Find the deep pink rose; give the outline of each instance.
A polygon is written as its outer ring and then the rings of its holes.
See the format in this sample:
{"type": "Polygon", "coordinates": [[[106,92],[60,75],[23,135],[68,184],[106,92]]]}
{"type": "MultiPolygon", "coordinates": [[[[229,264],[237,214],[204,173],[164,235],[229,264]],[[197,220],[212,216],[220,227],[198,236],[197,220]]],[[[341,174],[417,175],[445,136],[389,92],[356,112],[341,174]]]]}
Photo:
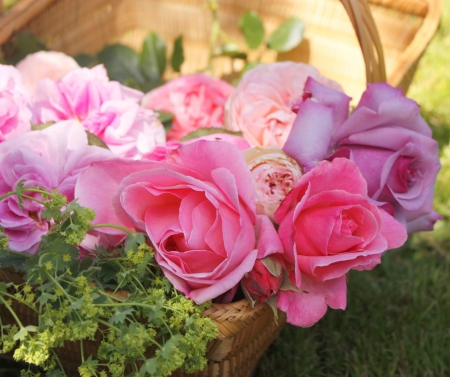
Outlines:
{"type": "Polygon", "coordinates": [[[218,128],[223,127],[224,109],[225,103],[234,88],[226,82],[203,74],[194,74],[180,77],[172,80],[146,94],[142,101],[142,106],[156,110],[161,110],[173,113],[175,116],[171,129],[167,136],[169,141],[175,141],[179,140],[188,134],[201,128],[209,128],[213,127],[218,128]]]}
{"type": "Polygon", "coordinates": [[[35,53],[27,55],[26,58],[19,62],[16,66],[18,70],[22,75],[24,80],[24,84],[32,91],[34,91],[38,82],[45,77],[55,81],[61,78],[69,72],[75,69],[80,68],[76,61],[72,57],[68,56],[61,52],[51,51],[40,51],[35,53]]]}
{"type": "Polygon", "coordinates": [[[354,162],[347,159],[337,158],[331,162],[325,161],[321,162],[313,169],[301,177],[292,191],[288,194],[275,215],[275,220],[280,224],[278,232],[284,248],[284,257],[294,268],[291,277],[295,286],[310,293],[296,292],[280,292],[280,308],[288,311],[288,321],[299,326],[308,326],[316,322],[325,313],[327,304],[333,308],[345,308],[345,275],[351,269],[360,270],[370,270],[380,263],[382,254],[387,250],[401,246],[406,240],[407,236],[405,228],[387,212],[378,207],[367,198],[367,184],[354,162]],[[300,301],[303,305],[314,304],[314,310],[297,310],[300,301]],[[298,296],[298,302],[290,302],[287,296],[294,300],[298,296]]]}
{"type": "Polygon", "coordinates": [[[85,129],[101,138],[107,145],[112,152],[121,157],[127,157],[135,159],[139,159],[153,151],[156,146],[164,144],[166,139],[164,127],[158,119],[157,114],[150,110],[142,108],[136,103],[129,101],[107,101],[103,103],[98,111],[92,111],[82,122],[85,129]]]}
{"type": "Polygon", "coordinates": [[[282,147],[290,133],[296,114],[292,109],[293,104],[303,95],[303,88],[308,77],[313,77],[325,85],[338,90],[342,90],[339,84],[320,75],[318,70],[314,67],[303,63],[285,62],[259,65],[245,73],[239,84],[228,100],[226,107],[226,118],[225,125],[227,129],[234,131],[241,131],[252,146],[265,146],[282,147]]]}
{"type": "Polygon", "coordinates": [[[113,81],[109,81],[106,70],[101,64],[92,68],[79,68],[71,71],[62,78],[55,82],[47,78],[41,80],[37,86],[32,101],[33,123],[36,124],[62,120],[75,119],[82,121],[88,117],[93,111],[99,111],[103,103],[107,101],[123,100],[137,103],[141,100],[143,93],[133,89],[125,87],[118,82],[113,81]]]}
{"type": "Polygon", "coordinates": [[[25,87],[20,73],[14,67],[5,65],[0,65],[0,143],[6,140],[31,130],[31,113],[28,107],[30,94],[25,87]]]}
{"type": "Polygon", "coordinates": [[[324,86],[310,79],[304,89],[313,97],[304,101],[300,106],[293,130],[283,150],[308,169],[316,165],[318,161],[328,158],[341,157],[349,158],[357,164],[368,184],[368,192],[370,197],[377,201],[391,203],[395,209],[395,217],[405,225],[409,232],[432,229],[434,222],[441,217],[432,208],[435,180],[440,167],[437,142],[432,139],[431,130],[421,116],[419,106],[412,100],[404,97],[401,90],[393,88],[384,83],[371,84],[364,93],[358,105],[350,116],[348,116],[349,97],[324,86]]]}
{"type": "MultiPolygon", "coordinates": [[[[229,142],[201,140],[190,144],[183,145],[169,154],[167,161],[143,161],[111,160],[94,164],[82,174],[76,188],[76,194],[81,204],[93,208],[97,214],[95,222],[118,224],[147,233],[156,253],[156,260],[174,286],[199,304],[234,290],[246,272],[252,269],[258,254],[256,231],[257,219],[255,211],[255,201],[251,175],[240,150],[229,142]],[[110,210],[113,202],[115,212],[110,210]]],[[[272,237],[278,238],[268,218],[259,222],[259,240],[265,240],[260,252],[262,256],[272,252],[272,237]]],[[[104,229],[109,234],[120,234],[115,229],[104,229]]]]}
{"type": "MultiPolygon", "coordinates": [[[[32,131],[8,140],[0,144],[0,196],[14,189],[21,180],[25,180],[25,187],[39,186],[45,189],[56,189],[70,200],[74,199],[75,184],[80,172],[90,165],[93,161],[103,160],[114,156],[111,152],[105,149],[88,145],[85,132],[79,123],[75,121],[61,122],[41,131],[32,131]]],[[[0,202],[0,226],[6,229],[4,233],[10,238],[9,245],[12,250],[30,253],[36,253],[42,235],[47,234],[49,223],[40,216],[44,209],[42,205],[29,199],[24,199],[22,211],[19,207],[17,197],[11,196],[0,202]]],[[[41,195],[30,193],[28,194],[39,199],[41,195]]]]}

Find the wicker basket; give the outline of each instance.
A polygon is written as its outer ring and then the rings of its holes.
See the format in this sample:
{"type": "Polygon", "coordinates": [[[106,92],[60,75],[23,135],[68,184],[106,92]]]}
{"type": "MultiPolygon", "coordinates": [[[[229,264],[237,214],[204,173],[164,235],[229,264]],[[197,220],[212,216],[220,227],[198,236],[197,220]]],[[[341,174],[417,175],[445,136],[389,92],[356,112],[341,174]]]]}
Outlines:
{"type": "MultiPolygon", "coordinates": [[[[259,359],[280,332],[286,322],[285,313],[279,311],[277,324],[275,323],[272,310],[268,305],[259,303],[252,309],[247,299],[227,304],[213,304],[211,308],[204,312],[204,316],[209,316],[217,326],[219,330],[219,337],[209,344],[207,353],[208,363],[203,371],[192,374],[187,374],[181,369],[173,373],[172,377],[248,377],[252,376],[259,359]]],[[[65,342],[65,346],[56,350],[67,374],[73,376],[78,375],[77,370],[81,360],[79,343],[74,342],[65,342]]],[[[36,325],[38,324],[37,314],[26,306],[13,301],[13,308],[22,323],[36,325]]],[[[0,270],[0,281],[18,284],[23,283],[22,275],[5,268],[0,270]]],[[[85,341],[84,346],[85,357],[96,354],[99,343],[92,341],[85,341]]],[[[0,305],[0,315],[3,324],[16,323],[5,306],[0,305]]],[[[12,358],[12,353],[5,357],[12,358]]]]}
{"type": "MultiPolygon", "coordinates": [[[[233,37],[240,38],[237,28],[238,19],[247,10],[256,10],[263,19],[268,34],[284,20],[295,15],[306,22],[305,40],[299,47],[288,53],[278,55],[269,53],[264,56],[264,61],[285,60],[303,61],[318,67],[321,73],[341,83],[347,93],[357,100],[366,86],[366,82],[387,81],[392,85],[407,89],[420,57],[435,31],[439,21],[442,0],[367,0],[307,0],[219,0],[219,16],[222,27],[233,37]]],[[[0,45],[6,41],[15,30],[28,29],[43,38],[51,49],[61,51],[71,55],[83,52],[96,53],[107,43],[118,42],[139,48],[144,37],[150,29],[156,31],[168,41],[173,41],[178,35],[183,35],[187,59],[182,68],[184,73],[191,73],[206,66],[211,22],[211,15],[202,0],[20,0],[17,5],[0,18],[0,45]]],[[[228,75],[232,69],[229,59],[216,61],[215,74],[228,75]]]]}

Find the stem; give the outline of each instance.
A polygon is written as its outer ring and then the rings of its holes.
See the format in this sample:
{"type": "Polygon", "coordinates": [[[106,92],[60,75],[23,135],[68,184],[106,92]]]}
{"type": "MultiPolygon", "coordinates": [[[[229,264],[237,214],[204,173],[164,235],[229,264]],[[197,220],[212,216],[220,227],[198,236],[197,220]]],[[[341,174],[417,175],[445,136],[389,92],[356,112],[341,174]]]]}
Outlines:
{"type": "Polygon", "coordinates": [[[11,251],[13,250],[7,250],[8,254],[9,254],[22,257],[26,259],[30,259],[34,256],[33,255],[21,252],[11,251]]]}
{"type": "Polygon", "coordinates": [[[38,313],[38,310],[31,305],[27,303],[24,301],[20,302],[22,301],[16,300],[18,299],[14,296],[5,291],[0,291],[0,293],[4,296],[6,296],[19,302],[24,305],[25,305],[34,311],[38,313]]]}
{"type": "Polygon", "coordinates": [[[64,369],[61,363],[59,358],[53,349],[54,348],[50,348],[50,350],[55,358],[61,370],[64,374],[66,374],[64,369]]]}
{"type": "Polygon", "coordinates": [[[220,25],[218,19],[218,14],[217,10],[218,6],[217,4],[217,0],[209,0],[208,4],[212,12],[212,16],[213,18],[211,30],[210,46],[210,50],[207,69],[213,74],[213,63],[214,51],[216,46],[220,31],[220,25]]]}
{"type": "Polygon", "coordinates": [[[122,226],[118,225],[103,223],[102,224],[98,224],[92,225],[90,227],[91,231],[92,229],[101,228],[111,228],[118,229],[123,231],[129,235],[132,235],[133,233],[133,232],[126,228],[122,226]]]}
{"type": "Polygon", "coordinates": [[[10,191],[12,192],[8,192],[8,193],[1,196],[0,197],[0,201],[1,201],[7,198],[8,197],[16,195],[16,192],[14,191],[10,191]]]}
{"type": "Polygon", "coordinates": [[[19,318],[18,318],[16,314],[9,304],[1,297],[0,296],[0,300],[6,307],[10,312],[13,317],[18,325],[19,325],[20,329],[22,330],[24,327],[22,323],[19,318]]]}
{"type": "Polygon", "coordinates": [[[80,350],[82,362],[83,364],[85,360],[84,359],[84,348],[83,341],[81,338],[80,343],[80,350]]]}

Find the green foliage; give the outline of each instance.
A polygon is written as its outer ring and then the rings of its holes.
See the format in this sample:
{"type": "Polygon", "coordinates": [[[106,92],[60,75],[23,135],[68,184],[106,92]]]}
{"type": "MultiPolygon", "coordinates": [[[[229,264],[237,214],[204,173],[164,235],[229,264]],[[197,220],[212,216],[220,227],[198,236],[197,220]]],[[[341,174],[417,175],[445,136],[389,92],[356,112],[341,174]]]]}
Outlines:
{"type": "Polygon", "coordinates": [[[293,17],[283,23],[270,37],[267,42],[267,46],[272,49],[278,52],[286,52],[296,47],[302,40],[305,27],[305,23],[297,18],[298,17],[293,17]]]}
{"type": "MultiPolygon", "coordinates": [[[[67,341],[83,343],[98,340],[99,345],[97,354],[86,359],[80,354],[78,373],[83,377],[100,376],[122,376],[126,368],[139,372],[139,376],[167,376],[182,366],[188,373],[204,368],[206,361],[206,345],[217,336],[217,329],[210,319],[200,317],[206,306],[199,306],[177,292],[163,274],[154,259],[154,254],[145,235],[122,228],[127,235],[123,243],[114,250],[106,251],[101,248],[83,259],[79,259],[79,251],[77,247],[88,231],[96,228],[91,223],[95,216],[92,210],[80,206],[76,201],[68,202],[65,197],[55,192],[49,192],[38,187],[26,188],[22,182],[12,194],[22,197],[32,193],[39,194],[39,200],[46,208],[42,215],[52,226],[48,235],[43,237],[36,255],[23,254],[6,250],[5,237],[1,238],[3,247],[0,257],[3,266],[17,267],[25,272],[25,283],[19,285],[0,283],[0,301],[11,314],[15,321],[4,323],[0,320],[0,352],[14,351],[14,358],[19,361],[39,366],[50,376],[66,376],[66,372],[61,368],[56,351],[67,341]],[[37,313],[39,320],[36,326],[21,322],[13,308],[13,301],[23,304],[37,313]]],[[[21,372],[23,376],[39,376],[30,370],[21,372]]]]}
{"type": "Polygon", "coordinates": [[[4,62],[7,64],[15,65],[29,54],[37,52],[42,50],[46,50],[46,46],[44,41],[35,35],[27,31],[19,31],[14,34],[12,38],[11,38],[5,43],[1,47],[4,62]]]}
{"type": "Polygon", "coordinates": [[[130,78],[140,85],[145,82],[144,76],[141,72],[139,65],[140,58],[136,51],[127,46],[119,44],[114,44],[105,47],[96,55],[98,62],[103,64],[107,70],[110,79],[124,83],[130,78]]]}
{"type": "Polygon", "coordinates": [[[239,22],[239,26],[244,36],[246,42],[249,48],[254,49],[258,48],[264,39],[264,27],[263,23],[261,19],[257,13],[253,11],[248,11],[242,16],[239,22]]]}
{"type": "Polygon", "coordinates": [[[185,57],[184,58],[184,53],[182,45],[182,36],[179,36],[174,42],[174,48],[173,53],[171,59],[171,63],[172,69],[176,72],[180,72],[181,66],[184,61],[185,57]]]}
{"type": "Polygon", "coordinates": [[[140,66],[141,70],[146,77],[150,80],[154,82],[160,82],[162,75],[166,68],[166,45],[164,40],[157,34],[152,32],[145,38],[143,44],[142,51],[140,55],[140,66]]]}
{"type": "Polygon", "coordinates": [[[219,139],[220,138],[220,134],[227,134],[237,136],[242,136],[242,132],[238,131],[239,132],[231,131],[226,129],[218,128],[202,128],[188,134],[181,139],[182,142],[196,138],[216,134],[218,134],[219,139]]]}

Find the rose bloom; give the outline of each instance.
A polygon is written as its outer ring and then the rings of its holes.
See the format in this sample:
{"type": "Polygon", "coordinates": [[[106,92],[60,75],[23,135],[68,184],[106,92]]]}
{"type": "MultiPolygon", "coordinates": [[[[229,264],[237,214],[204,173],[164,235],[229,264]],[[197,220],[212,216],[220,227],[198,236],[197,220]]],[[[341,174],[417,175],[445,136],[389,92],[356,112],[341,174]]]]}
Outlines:
{"type": "Polygon", "coordinates": [[[0,65],[0,143],[6,140],[31,130],[31,114],[28,105],[30,94],[24,86],[22,78],[20,74],[14,67],[5,65],[0,65]]]}
{"type": "Polygon", "coordinates": [[[164,144],[166,139],[164,127],[158,119],[157,114],[150,110],[142,108],[138,104],[128,101],[107,101],[103,103],[98,111],[92,111],[82,122],[85,129],[102,139],[112,152],[121,157],[127,157],[135,159],[140,159],[145,155],[153,151],[156,146],[164,144]]]}
{"type": "Polygon", "coordinates": [[[172,127],[167,136],[168,141],[178,141],[186,135],[201,128],[223,128],[224,110],[225,102],[234,89],[231,85],[224,81],[202,74],[194,74],[179,77],[170,81],[146,94],[142,101],[142,106],[150,109],[167,111],[175,115],[172,125],[172,127]]]}
{"type": "Polygon", "coordinates": [[[59,80],[55,82],[47,78],[41,80],[38,84],[32,99],[33,124],[39,124],[54,121],[73,119],[82,121],[88,117],[93,111],[99,111],[103,103],[110,101],[122,100],[137,103],[141,100],[143,93],[133,89],[125,87],[118,82],[113,81],[109,81],[106,70],[103,65],[99,65],[92,68],[79,68],[72,71],[59,80]]]}
{"type": "Polygon", "coordinates": [[[303,88],[308,77],[313,77],[324,84],[337,90],[342,90],[339,84],[320,75],[318,70],[314,67],[303,63],[285,62],[259,65],[245,73],[242,79],[230,97],[226,105],[226,115],[225,128],[234,131],[241,131],[252,146],[265,146],[282,147],[290,133],[296,114],[292,109],[292,105],[303,95],[303,88]]]}
{"type": "Polygon", "coordinates": [[[354,162],[341,158],[337,158],[331,162],[324,161],[300,178],[295,187],[286,197],[275,215],[275,219],[279,224],[278,232],[284,248],[284,258],[292,267],[290,274],[292,283],[304,292],[280,291],[277,300],[277,306],[288,314],[288,322],[300,326],[310,326],[316,322],[325,314],[327,307],[344,309],[346,305],[346,274],[351,268],[359,271],[372,269],[381,262],[381,257],[386,250],[399,247],[406,241],[407,236],[405,228],[387,212],[377,206],[367,198],[367,184],[354,162]]]}
{"type": "Polygon", "coordinates": [[[302,170],[296,161],[285,154],[281,149],[270,147],[257,147],[255,148],[247,149],[243,151],[247,164],[252,174],[256,197],[256,209],[258,214],[266,214],[272,219],[275,212],[284,198],[292,189],[302,174],[302,170]]]}
{"type": "Polygon", "coordinates": [[[405,98],[401,90],[392,87],[385,83],[370,84],[352,114],[348,117],[348,107],[350,98],[311,79],[307,82],[305,89],[312,97],[301,104],[292,132],[283,150],[308,169],[316,165],[318,161],[326,158],[343,157],[349,158],[357,164],[368,184],[368,195],[376,201],[391,203],[395,210],[395,217],[407,227],[409,233],[422,230],[432,230],[435,221],[441,217],[432,208],[436,177],[440,167],[437,142],[432,139],[431,130],[421,116],[419,106],[413,100],[405,98]]]}
{"type": "MultiPolygon", "coordinates": [[[[76,187],[76,194],[80,203],[93,209],[97,215],[94,223],[108,223],[117,224],[146,233],[155,250],[157,263],[175,287],[199,304],[223,295],[234,291],[244,274],[252,269],[258,254],[258,249],[255,228],[257,223],[254,194],[251,175],[240,150],[229,142],[201,140],[193,143],[182,145],[168,156],[167,161],[137,161],[118,159],[96,163],[82,173],[76,187]]],[[[270,248],[272,236],[278,237],[270,220],[261,221],[260,239],[265,240],[261,253],[270,248]]],[[[104,232],[108,234],[121,234],[118,230],[105,228],[104,232]]]]}
{"type": "Polygon", "coordinates": [[[25,86],[26,85],[33,93],[36,88],[37,83],[44,78],[48,78],[55,82],[69,72],[75,69],[80,68],[76,61],[72,57],[68,56],[61,52],[51,51],[40,51],[35,53],[27,55],[24,59],[17,64],[16,67],[23,77],[25,86]]]}
{"type": "MultiPolygon", "coordinates": [[[[20,181],[24,180],[24,187],[33,187],[38,186],[44,189],[52,190],[56,189],[70,200],[74,200],[74,190],[76,181],[81,171],[87,167],[94,161],[104,160],[113,156],[111,152],[105,149],[88,145],[86,133],[78,122],[72,121],[66,121],[55,124],[41,131],[33,131],[15,137],[0,144],[0,196],[5,194],[15,189],[20,181]]],[[[10,196],[0,202],[0,226],[4,228],[4,234],[9,237],[9,246],[11,250],[33,254],[37,252],[41,237],[47,233],[50,224],[40,216],[45,207],[35,201],[24,198],[23,203],[23,209],[19,209],[19,204],[16,196],[10,196]]],[[[40,199],[40,195],[35,193],[26,194],[40,199]]]]}

